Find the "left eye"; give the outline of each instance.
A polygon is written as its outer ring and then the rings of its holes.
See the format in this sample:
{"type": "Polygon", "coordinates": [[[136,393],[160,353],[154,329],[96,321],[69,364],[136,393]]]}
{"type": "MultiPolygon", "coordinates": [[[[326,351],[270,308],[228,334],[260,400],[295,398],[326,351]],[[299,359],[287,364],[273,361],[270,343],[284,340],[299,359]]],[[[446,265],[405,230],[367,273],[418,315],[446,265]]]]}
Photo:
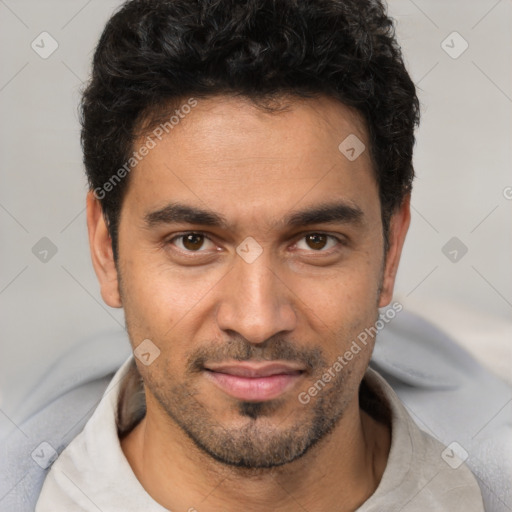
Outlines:
{"type": "Polygon", "coordinates": [[[325,234],[319,233],[312,233],[306,235],[296,244],[297,248],[306,250],[323,251],[330,249],[338,244],[339,240],[333,236],[325,234]],[[304,242],[306,245],[306,247],[300,245],[304,242]]]}
{"type": "Polygon", "coordinates": [[[205,250],[211,249],[214,245],[212,241],[207,238],[204,234],[200,233],[189,233],[177,236],[170,241],[180,249],[189,252],[201,252],[205,250]],[[204,246],[208,246],[205,248],[204,246]]]}

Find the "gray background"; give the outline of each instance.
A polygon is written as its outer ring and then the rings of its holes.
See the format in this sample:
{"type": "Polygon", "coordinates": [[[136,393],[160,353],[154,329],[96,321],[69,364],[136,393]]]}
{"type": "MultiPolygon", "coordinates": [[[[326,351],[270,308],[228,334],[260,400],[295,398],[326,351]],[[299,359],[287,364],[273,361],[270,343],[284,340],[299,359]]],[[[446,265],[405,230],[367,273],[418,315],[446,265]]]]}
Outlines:
{"type": "MultiPolygon", "coordinates": [[[[512,232],[511,116],[512,4],[510,0],[455,1],[397,0],[389,3],[411,75],[418,86],[423,116],[417,139],[415,162],[417,176],[413,197],[413,218],[396,287],[396,299],[440,326],[497,373],[511,380],[512,356],[512,281],[511,276],[512,232]],[[464,48],[456,30],[470,46],[456,59],[446,53],[443,46],[454,54],[464,48]],[[452,237],[458,238],[453,246],[442,249],[452,237]],[[462,244],[468,249],[462,257],[462,244]]],[[[1,67],[0,72],[0,174],[0,230],[1,236],[0,303],[2,334],[0,345],[0,411],[9,414],[64,351],[95,336],[124,329],[122,311],[109,309],[102,301],[89,256],[84,212],[86,187],[81,160],[77,114],[80,87],[88,75],[92,51],[106,20],[120,2],[100,0],[0,0],[1,67]],[[31,48],[32,41],[40,42],[44,30],[58,42],[58,49],[45,60],[31,48]],[[44,236],[51,240],[58,252],[39,258],[46,242],[39,242],[44,236]]]]}

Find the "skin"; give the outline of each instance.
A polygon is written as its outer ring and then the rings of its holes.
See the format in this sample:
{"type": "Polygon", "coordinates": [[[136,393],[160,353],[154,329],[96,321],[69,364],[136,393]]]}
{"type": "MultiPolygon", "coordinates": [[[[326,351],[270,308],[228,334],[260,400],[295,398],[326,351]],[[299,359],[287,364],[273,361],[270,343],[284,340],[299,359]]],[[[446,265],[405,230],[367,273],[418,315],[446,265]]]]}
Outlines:
{"type": "Polygon", "coordinates": [[[410,220],[408,196],[391,218],[388,251],[385,255],[378,188],[367,149],[352,163],[337,148],[350,133],[369,145],[365,124],[356,112],[330,98],[289,99],[287,111],[271,114],[261,111],[243,98],[219,97],[202,100],[132,171],[119,222],[119,264],[113,261],[111,242],[98,200],[90,192],[87,199],[88,226],[92,258],[104,301],[112,307],[123,307],[132,347],[149,338],[161,353],[148,367],[135,358],[145,385],[147,416],[121,442],[122,449],[140,483],[155,500],[170,510],[238,511],[240,503],[249,511],[355,510],[376,490],[385,468],[390,446],[390,429],[359,409],[358,390],[373,350],[373,339],[306,405],[298,400],[347,349],[360,332],[374,324],[380,307],[390,304],[400,255],[410,220]],[[233,361],[289,361],[308,366],[290,389],[276,399],[256,404],[233,398],[215,386],[203,371],[191,371],[190,362],[233,361]],[[190,222],[146,224],[146,216],[172,202],[215,212],[225,218],[228,226],[207,226],[190,222]],[[292,213],[340,202],[362,211],[358,218],[289,227],[282,222],[292,213]],[[258,258],[248,264],[235,250],[248,237],[254,238],[263,249],[258,258]],[[186,242],[177,236],[199,231],[208,237],[186,242]],[[311,232],[330,236],[306,238],[311,232]]]}

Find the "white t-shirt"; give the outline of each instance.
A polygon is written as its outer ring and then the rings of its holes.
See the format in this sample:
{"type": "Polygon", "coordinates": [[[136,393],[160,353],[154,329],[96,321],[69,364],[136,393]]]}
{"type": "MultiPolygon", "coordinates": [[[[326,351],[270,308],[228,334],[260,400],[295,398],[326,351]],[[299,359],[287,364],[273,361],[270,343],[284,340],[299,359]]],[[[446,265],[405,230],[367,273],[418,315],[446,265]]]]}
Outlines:
{"type": "MultiPolygon", "coordinates": [[[[134,362],[131,355],[116,373],[104,394],[100,403],[82,431],[63,451],[54,463],[45,480],[34,512],[99,512],[163,512],[167,510],[155,501],[145,490],[135,476],[121,448],[116,424],[118,399],[121,382],[134,362]]],[[[368,367],[364,379],[367,385],[390,412],[392,434],[390,451],[386,467],[380,484],[373,494],[356,512],[484,512],[480,489],[475,478],[454,452],[418,428],[392,389],[378,373],[368,367]]]]}

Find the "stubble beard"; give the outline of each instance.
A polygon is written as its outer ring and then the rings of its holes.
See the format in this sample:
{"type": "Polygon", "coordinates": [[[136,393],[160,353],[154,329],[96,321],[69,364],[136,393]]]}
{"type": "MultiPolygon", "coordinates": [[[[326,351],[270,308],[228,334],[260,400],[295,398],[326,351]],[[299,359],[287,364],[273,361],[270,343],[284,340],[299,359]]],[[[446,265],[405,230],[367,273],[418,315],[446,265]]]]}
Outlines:
{"type": "MultiPolygon", "coordinates": [[[[236,406],[237,421],[235,426],[231,427],[220,424],[200,400],[197,393],[186,384],[178,384],[167,390],[150,382],[145,383],[167,415],[193,443],[200,451],[223,465],[248,469],[269,469],[290,463],[305,455],[312,447],[331,433],[342,419],[344,412],[356,391],[346,389],[346,381],[350,382],[351,367],[345,367],[332,381],[327,384],[309,404],[303,406],[294,395],[286,400],[297,400],[297,408],[285,418],[279,420],[279,410],[284,407],[284,399],[277,399],[263,402],[252,402],[240,401],[236,406]],[[240,426],[240,419],[244,420],[240,426]]],[[[310,382],[315,383],[323,373],[325,369],[321,369],[310,382]]]]}

